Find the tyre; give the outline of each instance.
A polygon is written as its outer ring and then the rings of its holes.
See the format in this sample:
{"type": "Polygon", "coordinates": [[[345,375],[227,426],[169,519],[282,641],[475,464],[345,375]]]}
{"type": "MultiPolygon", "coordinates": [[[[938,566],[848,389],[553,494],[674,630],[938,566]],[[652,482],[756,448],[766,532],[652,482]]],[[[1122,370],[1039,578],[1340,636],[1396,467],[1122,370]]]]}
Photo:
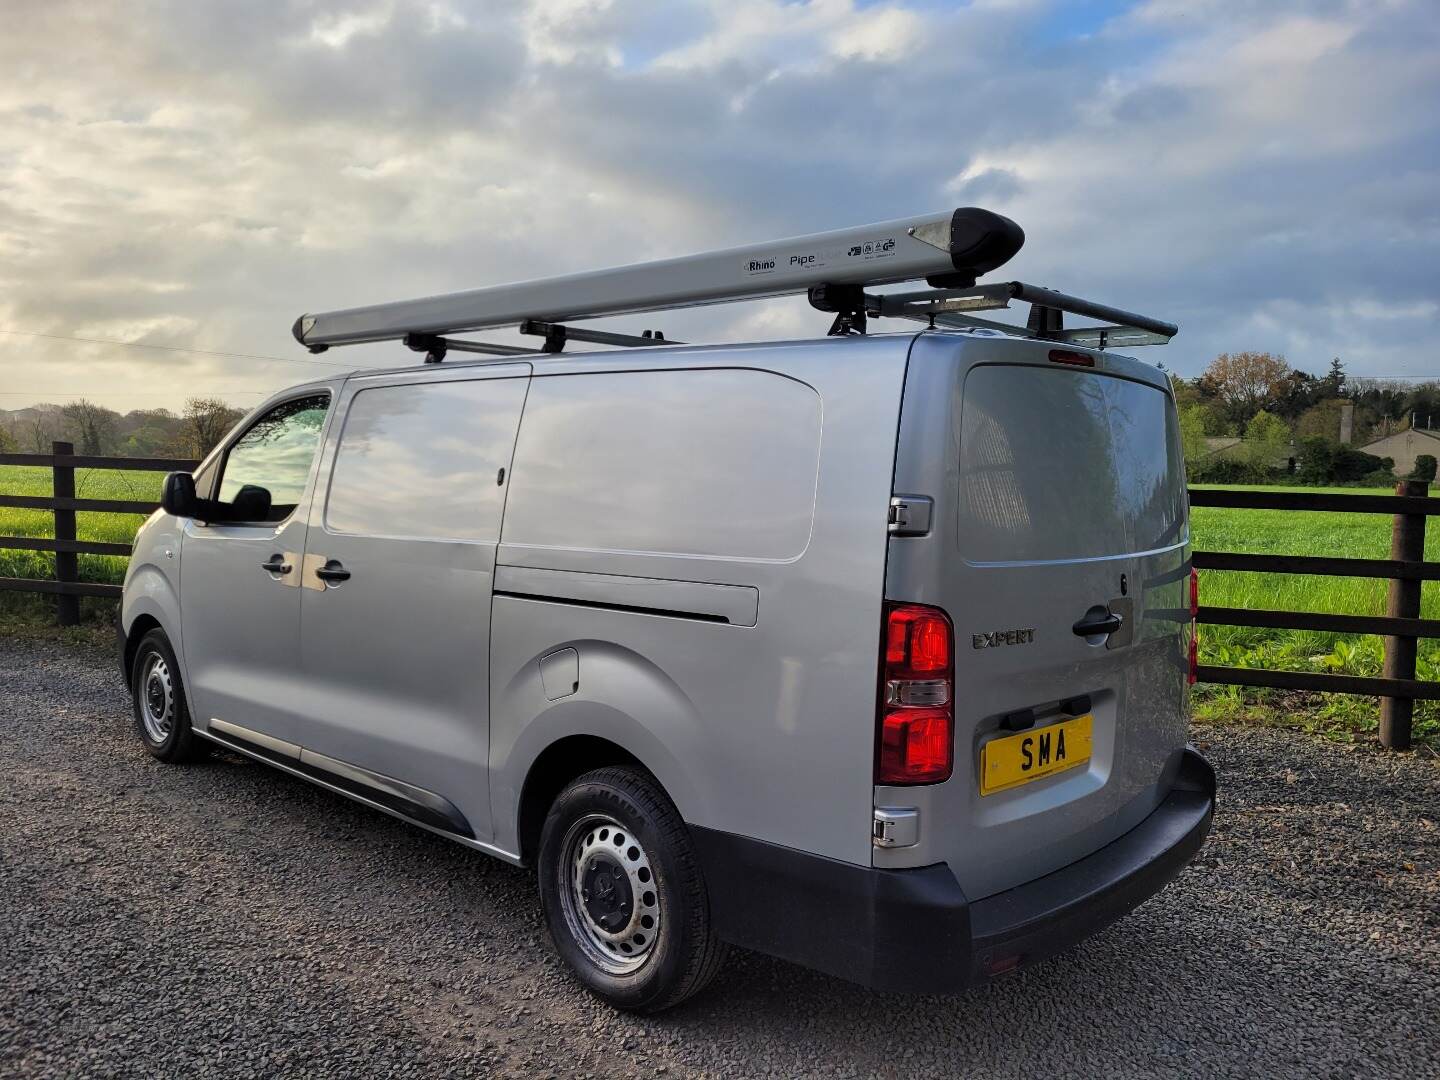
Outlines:
{"type": "Polygon", "coordinates": [[[208,744],[193,732],[191,725],[178,663],[166,635],[158,627],[145,634],[136,649],[131,670],[131,697],[136,729],[147,752],[165,763],[178,763],[202,759],[208,752],[208,744]]]}
{"type": "Polygon", "coordinates": [[[677,1004],[704,988],[722,964],[725,948],[712,930],[705,883],[687,830],[677,810],[652,777],[635,767],[610,767],[584,774],[564,789],[552,805],[542,831],[538,870],[540,896],[549,932],[556,949],[584,985],[615,1008],[653,1014],[677,1004]]]}

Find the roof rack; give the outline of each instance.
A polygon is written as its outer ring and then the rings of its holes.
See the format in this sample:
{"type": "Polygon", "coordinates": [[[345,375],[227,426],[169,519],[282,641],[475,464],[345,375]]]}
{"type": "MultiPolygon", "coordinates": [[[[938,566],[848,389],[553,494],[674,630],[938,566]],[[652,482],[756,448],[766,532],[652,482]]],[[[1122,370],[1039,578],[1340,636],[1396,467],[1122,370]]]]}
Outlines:
{"type": "Polygon", "coordinates": [[[1022,246],[1025,234],[1013,221],[981,208],[964,209],[688,256],[424,298],[301,316],[292,327],[296,340],[317,354],[333,346],[399,340],[437,363],[450,351],[502,355],[540,355],[559,352],[571,341],[631,347],[678,344],[654,330],[638,336],[569,326],[576,320],[805,293],[814,308],[834,315],[830,335],[865,333],[869,318],[892,317],[923,320],[932,326],[987,328],[1014,334],[1098,347],[1163,343],[1179,332],[1176,325],[1019,282],[977,285],[975,279],[1006,263],[1022,246]],[[508,326],[545,340],[538,349],[453,338],[449,335],[508,326]],[[1007,308],[1013,299],[1031,304],[1027,328],[976,318],[971,312],[1007,308]],[[875,293],[871,288],[923,279],[931,288],[913,292],[875,293]],[[1108,322],[1100,327],[1064,329],[1062,311],[1108,322]]]}
{"type": "Polygon", "coordinates": [[[1022,282],[1013,281],[959,289],[937,289],[867,296],[875,315],[908,318],[951,327],[991,329],[1025,336],[1104,349],[1113,346],[1130,347],[1166,343],[1178,333],[1178,325],[1022,282]],[[1032,304],[1025,328],[975,317],[969,312],[1008,308],[1012,299],[1032,304]],[[1103,321],[1108,325],[1064,329],[1062,319],[1063,311],[1103,321]]]}

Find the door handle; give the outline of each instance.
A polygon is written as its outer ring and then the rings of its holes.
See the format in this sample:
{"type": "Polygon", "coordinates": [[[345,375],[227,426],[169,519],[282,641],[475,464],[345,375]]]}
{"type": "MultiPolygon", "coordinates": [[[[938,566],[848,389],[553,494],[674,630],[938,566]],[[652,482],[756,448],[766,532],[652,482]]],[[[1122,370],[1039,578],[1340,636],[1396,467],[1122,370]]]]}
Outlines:
{"type": "Polygon", "coordinates": [[[1076,636],[1087,637],[1113,634],[1120,630],[1124,619],[1119,615],[1101,609],[1098,613],[1093,609],[1071,627],[1076,636]]]}
{"type": "Polygon", "coordinates": [[[292,567],[290,563],[286,562],[283,555],[277,554],[272,556],[269,560],[261,564],[262,568],[270,573],[283,575],[287,574],[291,571],[292,567]]]}
{"type": "Polygon", "coordinates": [[[351,577],[351,573],[347,570],[336,560],[330,560],[316,569],[315,573],[318,578],[328,583],[345,581],[351,577]]]}

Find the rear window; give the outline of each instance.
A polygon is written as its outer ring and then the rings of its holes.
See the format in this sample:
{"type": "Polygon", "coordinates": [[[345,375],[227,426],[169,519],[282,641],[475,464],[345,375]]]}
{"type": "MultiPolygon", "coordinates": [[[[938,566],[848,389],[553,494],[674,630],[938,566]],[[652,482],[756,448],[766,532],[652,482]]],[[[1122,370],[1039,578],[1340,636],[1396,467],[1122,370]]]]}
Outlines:
{"type": "Polygon", "coordinates": [[[962,412],[959,489],[959,533],[961,552],[968,561],[991,563],[1074,560],[1144,552],[1175,545],[1185,541],[1184,476],[1174,411],[1165,392],[1151,385],[1088,371],[1025,366],[983,365],[972,368],[965,382],[962,412]]]}

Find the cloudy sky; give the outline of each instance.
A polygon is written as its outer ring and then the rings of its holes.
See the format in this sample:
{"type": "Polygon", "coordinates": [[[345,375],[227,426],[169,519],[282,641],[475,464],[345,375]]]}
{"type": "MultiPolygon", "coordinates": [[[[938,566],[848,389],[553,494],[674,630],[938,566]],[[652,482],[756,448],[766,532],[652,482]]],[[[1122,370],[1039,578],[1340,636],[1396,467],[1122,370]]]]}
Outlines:
{"type": "MultiPolygon", "coordinates": [[[[1356,375],[1440,375],[1440,5],[1433,0],[1150,0],[1143,2],[764,0],[486,0],[230,3],[2,0],[0,123],[0,409],[85,395],[123,411],[211,393],[241,404],[315,374],[419,358],[397,347],[365,346],[307,361],[288,331],[297,314],[671,255],[973,204],[1014,216],[1028,234],[1026,249],[1000,273],[1179,321],[1177,341],[1142,354],[1188,376],[1222,350],[1265,349],[1315,371],[1339,354],[1356,375]],[[153,349],[61,340],[74,337],[171,346],[153,349]]],[[[828,322],[796,300],[646,317],[677,339],[809,337],[828,322]]]]}

